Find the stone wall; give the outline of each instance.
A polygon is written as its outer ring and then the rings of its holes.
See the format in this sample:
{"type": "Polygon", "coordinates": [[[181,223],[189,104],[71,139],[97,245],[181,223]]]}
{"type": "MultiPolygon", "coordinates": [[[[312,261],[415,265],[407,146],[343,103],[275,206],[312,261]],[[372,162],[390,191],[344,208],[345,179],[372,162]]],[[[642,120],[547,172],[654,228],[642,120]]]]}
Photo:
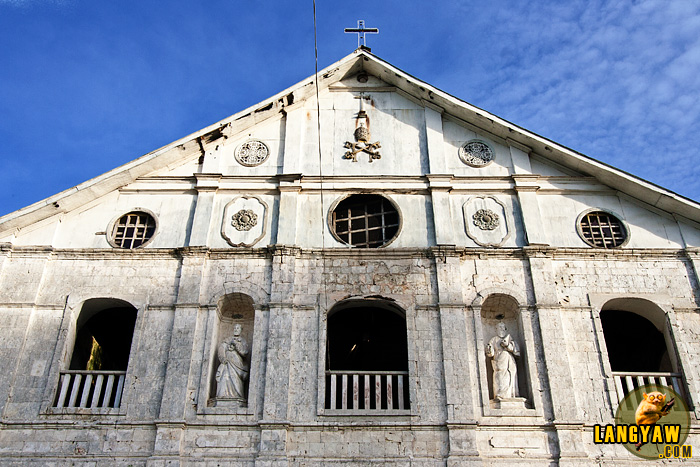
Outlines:
{"type": "MultiPolygon", "coordinates": [[[[387,465],[462,465],[475,460],[540,465],[543,461],[587,465],[596,460],[616,465],[637,459],[618,447],[592,444],[592,424],[612,422],[615,397],[598,315],[605,301],[617,297],[646,297],[667,312],[672,335],[691,394],[697,394],[699,350],[692,260],[676,251],[593,253],[587,250],[565,251],[541,247],[494,250],[461,250],[450,248],[347,251],[274,246],[267,249],[217,250],[206,249],[77,252],[67,250],[5,249],[2,270],[3,318],[0,447],[0,463],[7,465],[58,462],[136,465],[195,465],[213,462],[222,465],[367,465],[374,461],[387,465]],[[405,312],[408,338],[410,411],[389,416],[329,414],[324,408],[326,319],[333,306],[353,300],[392,304],[405,312]],[[135,306],[138,312],[121,408],[102,414],[86,409],[52,409],[60,372],[70,360],[76,320],[85,300],[99,297],[119,298],[135,306]],[[211,407],[209,382],[215,369],[215,336],[219,299],[228,294],[243,294],[251,299],[255,311],[248,408],[211,407]],[[527,402],[521,409],[497,408],[489,400],[485,343],[491,336],[480,315],[489,297],[507,297],[516,307],[527,402]]],[[[688,444],[698,443],[696,424],[688,444]]]]}

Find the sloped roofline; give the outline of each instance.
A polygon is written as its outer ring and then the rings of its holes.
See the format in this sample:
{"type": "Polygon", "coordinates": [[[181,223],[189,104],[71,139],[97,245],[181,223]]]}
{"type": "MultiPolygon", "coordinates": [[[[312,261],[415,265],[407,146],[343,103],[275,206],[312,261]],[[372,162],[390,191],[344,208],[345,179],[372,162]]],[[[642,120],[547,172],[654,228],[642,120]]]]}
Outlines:
{"type": "MultiPolygon", "coordinates": [[[[362,47],[319,72],[319,88],[323,90],[349,76],[363,70],[423,102],[502,139],[520,144],[538,155],[570,169],[595,177],[601,183],[657,208],[700,223],[700,204],[683,196],[547,139],[449,94],[397,68],[362,47]]],[[[234,134],[277,114],[287,106],[313,96],[315,92],[315,76],[313,75],[263,101],[92,179],[1,217],[0,222],[0,236],[14,229],[21,228],[60,213],[69,211],[128,184],[140,177],[171,165],[194,153],[186,150],[188,144],[198,150],[203,139],[218,134],[230,126],[234,134]],[[186,151],[169,151],[180,146],[186,151]]]]}

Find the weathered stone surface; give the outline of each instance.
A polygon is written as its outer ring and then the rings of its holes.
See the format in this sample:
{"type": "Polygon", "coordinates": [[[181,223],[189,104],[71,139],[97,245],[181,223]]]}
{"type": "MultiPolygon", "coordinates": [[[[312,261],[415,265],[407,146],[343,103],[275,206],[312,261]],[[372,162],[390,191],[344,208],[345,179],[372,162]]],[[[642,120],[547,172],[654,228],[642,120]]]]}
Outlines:
{"type": "MultiPolygon", "coordinates": [[[[662,193],[611,169],[606,172],[572,152],[542,139],[501,121],[483,119],[468,105],[424,88],[412,78],[396,79],[398,71],[365,54],[370,77],[362,83],[354,79],[363,62],[343,63],[320,84],[321,153],[319,157],[315,101],[306,83],[258,112],[236,116],[207,137],[166,148],[145,169],[129,164],[128,184],[57,216],[15,213],[0,221],[0,465],[284,466],[389,466],[536,465],[630,465],[637,460],[621,447],[592,443],[592,425],[612,423],[617,395],[600,313],[621,298],[631,311],[647,318],[665,337],[672,372],[679,374],[696,408],[700,391],[699,206],[662,193]],[[328,318],[349,305],[389,310],[406,321],[407,408],[370,412],[329,408],[328,318]],[[120,407],[76,407],[57,407],[61,379],[69,373],[80,327],[100,310],[87,310],[91,299],[120,300],[137,310],[120,407]],[[375,193],[390,197],[402,216],[398,237],[389,246],[373,249],[352,248],[334,238],[331,205],[350,193],[375,193]],[[247,404],[215,404],[217,347],[240,322],[250,349],[247,404]],[[489,362],[484,351],[498,320],[507,320],[520,349],[517,380],[522,400],[491,404],[489,362]],[[629,227],[630,240],[622,249],[592,249],[581,240],[575,225],[578,214],[594,207],[619,213],[629,227]],[[128,251],[109,247],[105,230],[112,220],[138,206],[158,216],[158,231],[147,247],[128,251]],[[381,141],[381,158],[369,162],[366,153],[355,162],[342,159],[344,142],[352,140],[361,92],[374,140],[381,141]],[[492,163],[473,168],[460,161],[458,149],[471,140],[485,141],[494,151],[492,163]],[[254,138],[269,147],[269,159],[249,168],[235,161],[235,147],[254,138]],[[479,209],[498,214],[499,225],[473,221],[479,209]],[[232,216],[248,209],[259,215],[232,223],[232,216]],[[651,205],[665,195],[663,209],[651,205]]],[[[697,408],[688,445],[700,443],[697,408]]],[[[352,373],[348,399],[353,400],[352,373]]]]}

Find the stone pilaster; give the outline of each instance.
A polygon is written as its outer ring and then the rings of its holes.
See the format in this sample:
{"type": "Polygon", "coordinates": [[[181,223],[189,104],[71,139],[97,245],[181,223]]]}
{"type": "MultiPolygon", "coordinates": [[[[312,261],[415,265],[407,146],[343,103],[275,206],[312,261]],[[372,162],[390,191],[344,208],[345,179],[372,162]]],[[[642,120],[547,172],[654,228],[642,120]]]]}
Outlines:
{"type": "Polygon", "coordinates": [[[158,418],[156,422],[157,430],[154,455],[159,456],[178,456],[181,446],[180,439],[185,428],[184,422],[188,414],[195,410],[197,394],[196,387],[199,381],[199,368],[193,367],[193,353],[198,325],[207,320],[197,319],[200,312],[199,297],[203,273],[207,258],[207,248],[184,248],[180,252],[182,258],[180,268],[180,279],[177,298],[174,308],[174,313],[168,357],[165,373],[162,400],[158,418]]]}
{"type": "Polygon", "coordinates": [[[298,200],[298,195],[301,190],[300,179],[301,175],[284,175],[279,177],[279,185],[280,197],[276,231],[276,243],[282,245],[292,245],[296,244],[296,236],[298,200]]]}
{"type": "Polygon", "coordinates": [[[514,171],[513,178],[522,216],[522,221],[525,231],[528,244],[547,245],[548,241],[537,198],[537,192],[539,188],[538,180],[539,176],[532,173],[529,156],[531,149],[512,140],[508,139],[514,171]]]}
{"type": "MultiPolygon", "coordinates": [[[[695,395],[692,400],[695,404],[695,417],[700,420],[700,405],[696,396],[700,393],[700,369],[697,364],[697,358],[700,354],[693,347],[693,334],[688,332],[688,321],[682,320],[680,316],[676,316],[677,311],[674,313],[669,313],[669,323],[675,343],[677,355],[683,369],[684,377],[689,393],[695,395]]],[[[691,263],[694,277],[689,277],[689,286],[693,291],[696,307],[700,301],[700,248],[686,248],[685,252],[687,257],[691,263]]],[[[694,314],[697,312],[689,312],[694,314]]]]}
{"type": "Polygon", "coordinates": [[[577,414],[573,380],[561,315],[562,311],[558,302],[551,255],[553,249],[545,247],[524,247],[524,253],[528,260],[536,306],[536,315],[538,319],[542,349],[549,388],[550,410],[545,410],[546,416],[551,416],[546,412],[550,412],[557,434],[562,462],[567,458],[573,461],[586,457],[583,441],[583,422],[577,419],[577,414]]]}
{"type": "Polygon", "coordinates": [[[12,244],[8,243],[0,243],[0,287],[4,287],[3,276],[4,265],[8,260],[9,256],[12,249],[12,244]]]}
{"type": "Polygon", "coordinates": [[[449,197],[452,186],[452,176],[448,175],[428,175],[432,202],[431,202],[436,245],[455,245],[453,220],[449,197]]]}
{"type": "Polygon", "coordinates": [[[442,114],[444,110],[437,106],[424,100],[425,110],[426,140],[427,144],[430,174],[443,174],[447,173],[447,166],[445,157],[443,131],[442,114]]]}
{"type": "Polygon", "coordinates": [[[197,182],[196,185],[197,193],[196,204],[192,223],[190,227],[188,246],[206,246],[211,228],[214,199],[222,174],[195,174],[197,182]]]}
{"type": "Polygon", "coordinates": [[[261,443],[256,465],[274,467],[288,465],[286,455],[286,433],[288,425],[290,376],[294,314],[293,300],[296,256],[300,253],[298,248],[281,245],[270,246],[272,260],[270,304],[267,344],[265,393],[263,407],[263,419],[260,423],[261,429],[261,443]]]}
{"type": "Polygon", "coordinates": [[[306,119],[306,113],[303,108],[297,108],[289,111],[285,117],[285,131],[284,144],[283,169],[282,173],[287,174],[301,173],[302,162],[305,158],[302,150],[304,139],[306,119]]]}
{"type": "Polygon", "coordinates": [[[462,292],[463,288],[459,254],[454,247],[439,247],[433,249],[438,289],[438,304],[442,349],[449,444],[448,465],[462,465],[466,462],[472,462],[478,454],[476,443],[476,422],[474,416],[474,391],[478,390],[478,383],[470,363],[473,359],[471,342],[467,335],[469,329],[462,292]]]}
{"type": "Polygon", "coordinates": [[[292,332],[290,360],[290,372],[288,394],[288,420],[296,423],[301,422],[312,422],[317,419],[318,395],[318,354],[319,326],[318,307],[313,304],[309,304],[305,306],[294,305],[292,324],[292,332]]]}

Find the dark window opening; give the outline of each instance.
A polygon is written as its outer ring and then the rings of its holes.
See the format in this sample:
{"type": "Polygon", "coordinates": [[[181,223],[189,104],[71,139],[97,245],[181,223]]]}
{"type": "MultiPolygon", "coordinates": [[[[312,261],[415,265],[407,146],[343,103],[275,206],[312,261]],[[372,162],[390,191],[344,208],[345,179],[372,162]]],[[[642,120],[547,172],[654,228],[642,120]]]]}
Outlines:
{"type": "Polygon", "coordinates": [[[603,310],[600,315],[609,359],[612,371],[625,372],[671,372],[672,368],[664,336],[649,320],[632,312],[613,310],[603,310]]]}
{"type": "Polygon", "coordinates": [[[337,311],[328,317],[328,324],[326,370],[325,409],[360,410],[405,410],[410,409],[408,375],[407,329],[405,317],[401,313],[377,307],[367,306],[358,306],[337,311]]]}
{"type": "Polygon", "coordinates": [[[136,315],[136,309],[128,307],[120,307],[106,309],[95,313],[80,326],[77,332],[75,344],[70,366],[70,370],[109,371],[114,370],[123,371],[127,369],[136,315]]]}
{"type": "Polygon", "coordinates": [[[334,232],[341,241],[354,246],[364,248],[374,248],[379,247],[387,243],[397,235],[400,223],[398,212],[389,200],[379,195],[352,195],[340,202],[333,212],[332,220],[334,232]]]}
{"type": "Polygon", "coordinates": [[[368,307],[357,307],[339,311],[331,315],[328,320],[328,347],[327,370],[365,371],[408,371],[407,335],[405,318],[396,313],[382,308],[368,307]]]}

